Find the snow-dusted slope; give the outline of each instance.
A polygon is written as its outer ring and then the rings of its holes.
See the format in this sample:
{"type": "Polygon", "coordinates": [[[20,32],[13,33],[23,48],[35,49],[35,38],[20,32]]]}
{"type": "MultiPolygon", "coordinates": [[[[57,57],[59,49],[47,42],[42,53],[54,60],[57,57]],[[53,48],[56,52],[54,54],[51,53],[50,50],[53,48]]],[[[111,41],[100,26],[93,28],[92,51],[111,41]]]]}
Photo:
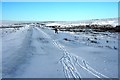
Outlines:
{"type": "Polygon", "coordinates": [[[112,25],[114,28],[117,24],[118,26],[118,18],[115,18],[111,19],[102,19],[98,20],[100,19],[92,21],[92,24],[105,25],[112,25]]]}
{"type": "Polygon", "coordinates": [[[12,77],[17,78],[15,77],[22,78],[66,78],[64,77],[71,78],[114,78],[118,77],[118,56],[117,52],[118,48],[117,46],[118,40],[117,33],[106,33],[108,32],[99,33],[95,32],[91,33],[87,33],[81,32],[83,33],[78,33],[60,32],[57,34],[54,33],[54,31],[47,28],[43,28],[32,26],[28,26],[17,29],[7,29],[3,30],[2,35],[2,42],[3,46],[2,51],[2,66],[3,68],[2,73],[2,77],[12,77]]]}
{"type": "Polygon", "coordinates": [[[14,26],[14,24],[20,24],[24,25],[21,23],[43,23],[47,26],[56,26],[65,27],[69,27],[83,25],[112,25],[114,28],[117,24],[118,26],[118,18],[108,18],[104,19],[96,19],[88,20],[74,21],[14,21],[4,20],[0,21],[0,28],[3,24],[3,26],[7,26],[12,25],[14,26]]]}
{"type": "Polygon", "coordinates": [[[73,26],[86,25],[112,25],[114,28],[117,24],[118,26],[118,18],[109,18],[107,19],[95,19],[91,20],[77,21],[64,21],[58,22],[60,21],[49,23],[47,23],[46,26],[57,26],[66,27],[64,26],[69,27],[73,26]]]}

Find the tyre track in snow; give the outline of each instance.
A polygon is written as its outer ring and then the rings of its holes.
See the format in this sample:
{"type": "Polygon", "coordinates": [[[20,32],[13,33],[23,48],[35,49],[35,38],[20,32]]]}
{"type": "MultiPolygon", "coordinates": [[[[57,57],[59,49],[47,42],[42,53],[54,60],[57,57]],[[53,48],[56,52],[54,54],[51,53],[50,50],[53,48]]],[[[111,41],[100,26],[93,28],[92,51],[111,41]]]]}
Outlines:
{"type": "Polygon", "coordinates": [[[106,78],[110,78],[106,76],[101,73],[100,73],[90,66],[87,61],[83,59],[80,57],[78,57],[78,56],[67,51],[65,47],[58,42],[58,41],[53,39],[46,33],[39,28],[36,27],[37,31],[38,30],[48,38],[52,40],[54,45],[62,51],[63,51],[63,55],[58,62],[61,62],[63,66],[63,68],[64,74],[66,78],[77,78],[81,79],[82,77],[78,71],[77,67],[81,68],[82,70],[86,71],[90,74],[96,77],[97,78],[101,78],[99,79],[106,78]]]}
{"type": "Polygon", "coordinates": [[[32,53],[32,49],[30,45],[31,45],[31,40],[32,32],[32,28],[28,28],[28,29],[23,30],[26,31],[25,35],[24,40],[21,41],[23,41],[19,49],[18,47],[17,50],[13,53],[12,54],[7,60],[3,60],[2,65],[3,63],[2,68],[2,77],[6,78],[7,77],[15,77],[17,75],[17,71],[19,71],[19,70],[23,63],[24,65],[26,62],[27,61],[30,59],[32,53]]]}

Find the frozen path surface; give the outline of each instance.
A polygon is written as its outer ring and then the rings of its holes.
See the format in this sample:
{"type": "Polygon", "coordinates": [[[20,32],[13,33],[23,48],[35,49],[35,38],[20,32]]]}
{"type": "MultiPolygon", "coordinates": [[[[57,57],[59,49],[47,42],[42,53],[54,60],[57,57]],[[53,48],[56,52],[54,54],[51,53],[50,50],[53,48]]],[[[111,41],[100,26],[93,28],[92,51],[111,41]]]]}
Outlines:
{"type": "Polygon", "coordinates": [[[79,74],[84,73],[84,76],[87,75],[87,77],[102,78],[110,78],[100,73],[95,70],[90,66],[88,64],[86,60],[82,59],[82,57],[78,57],[77,55],[71,53],[66,50],[65,46],[64,46],[58,42],[58,41],[51,38],[48,34],[43,31],[39,29],[40,32],[44,34],[44,36],[45,36],[50,39],[52,39],[52,41],[54,45],[55,46],[63,52],[63,56],[61,57],[59,61],[61,62],[63,66],[63,70],[65,75],[65,77],[70,78],[82,78],[84,77],[79,74]]]}
{"type": "MultiPolygon", "coordinates": [[[[18,75],[20,74],[16,71],[20,71],[18,70],[22,67],[20,66],[28,63],[27,62],[31,57],[32,52],[31,41],[32,30],[31,29],[33,28],[30,28],[26,27],[28,28],[23,28],[20,30],[14,33],[14,32],[9,34],[2,38],[2,45],[3,43],[2,50],[2,54],[3,52],[2,59],[2,76],[5,77],[16,77],[14,76],[18,75]]],[[[22,68],[24,68],[23,65],[22,68]]]]}
{"type": "Polygon", "coordinates": [[[3,72],[3,77],[32,77],[36,78],[52,77],[64,77],[63,70],[62,72],[62,67],[60,65],[58,61],[59,59],[62,55],[56,47],[55,48],[49,38],[45,37],[45,35],[41,34],[36,28],[32,27],[29,27],[31,28],[21,30],[13,34],[12,33],[8,35],[7,40],[4,36],[3,39],[4,41],[8,41],[8,43],[4,43],[3,41],[3,44],[8,44],[3,46],[3,53],[7,53],[5,54],[3,54],[3,72]],[[6,47],[11,47],[11,49],[10,49],[6,47]],[[15,43],[17,44],[14,44],[15,43]],[[8,51],[10,52],[7,52],[8,51]]]}
{"type": "MultiPolygon", "coordinates": [[[[89,56],[84,48],[92,49],[96,49],[95,48],[87,47],[81,44],[80,45],[72,42],[72,43],[65,42],[62,40],[60,40],[64,37],[69,37],[72,35],[63,33],[58,34],[54,34],[54,32],[53,31],[46,28],[43,29],[41,28],[30,26],[32,27],[23,28],[14,33],[12,33],[4,37],[3,38],[3,44],[7,44],[5,45],[3,45],[3,64],[3,77],[9,77],[28,78],[65,78],[63,77],[72,78],[107,78],[111,76],[113,77],[117,77],[117,66],[116,68],[117,62],[118,61],[109,63],[104,63],[101,58],[101,57],[105,57],[103,55],[97,56],[92,55],[89,57],[89,56]],[[111,64],[115,64],[110,66],[116,69],[113,72],[111,69],[113,68],[108,67],[111,64]],[[94,62],[93,59],[98,59],[98,61],[94,62]],[[73,45],[77,46],[79,47],[72,48],[73,45]],[[101,71],[103,69],[108,69],[112,71],[105,70],[101,71]],[[105,64],[109,64],[107,67],[105,64]],[[84,54],[82,53],[85,52],[84,54]],[[93,58],[91,57],[92,56],[93,56],[93,58]]],[[[113,57],[113,59],[111,59],[111,61],[116,60],[115,57],[118,55],[111,56],[112,54],[111,52],[110,54],[110,58],[113,57]]],[[[109,60],[107,58],[103,60],[106,62],[109,60]]],[[[99,51],[102,49],[96,48],[97,51],[99,51]]],[[[112,50],[111,51],[116,53],[116,51],[112,50]]],[[[108,54],[104,55],[106,56],[107,55],[108,57],[108,54]]],[[[90,51],[92,50],[88,50],[88,52],[90,51]]]]}
{"type": "Polygon", "coordinates": [[[33,77],[31,78],[35,77],[34,78],[38,77],[39,79],[39,77],[42,78],[60,78],[64,77],[64,74],[62,70],[61,64],[58,62],[60,57],[62,56],[62,54],[52,43],[51,39],[50,39],[39,30],[36,28],[31,29],[33,30],[32,39],[32,44],[31,44],[34,50],[33,57],[29,66],[26,70],[25,73],[21,76],[24,77],[33,77]],[[36,74],[33,74],[34,73],[36,74]]]}

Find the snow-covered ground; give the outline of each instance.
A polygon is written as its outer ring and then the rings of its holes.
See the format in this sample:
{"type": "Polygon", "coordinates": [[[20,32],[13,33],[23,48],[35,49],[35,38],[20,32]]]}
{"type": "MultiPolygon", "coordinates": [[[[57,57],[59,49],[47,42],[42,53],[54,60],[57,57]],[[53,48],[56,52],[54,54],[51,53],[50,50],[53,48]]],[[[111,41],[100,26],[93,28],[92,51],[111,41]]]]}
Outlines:
{"type": "Polygon", "coordinates": [[[61,32],[61,31],[57,34],[54,33],[54,31],[48,28],[43,28],[32,26],[27,26],[17,29],[12,28],[0,30],[1,34],[2,42],[2,77],[7,78],[5,77],[24,78],[66,78],[64,77],[71,78],[117,78],[118,76],[118,35],[117,33],[101,32],[92,32],[94,33],[88,32],[80,32],[76,33],[70,32],[61,32]]]}
{"type": "Polygon", "coordinates": [[[118,18],[107,18],[105,19],[98,19],[88,20],[74,21],[57,21],[53,22],[49,23],[51,22],[47,23],[46,22],[46,26],[54,26],[67,27],[75,26],[86,25],[110,25],[114,27],[116,27],[117,24],[118,26],[118,18]]]}

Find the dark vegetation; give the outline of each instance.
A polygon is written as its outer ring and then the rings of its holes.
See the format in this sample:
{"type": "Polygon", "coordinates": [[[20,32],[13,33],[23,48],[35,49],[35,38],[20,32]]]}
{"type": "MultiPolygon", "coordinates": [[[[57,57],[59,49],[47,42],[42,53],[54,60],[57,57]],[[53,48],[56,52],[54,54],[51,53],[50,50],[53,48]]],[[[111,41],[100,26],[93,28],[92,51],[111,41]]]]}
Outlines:
{"type": "Polygon", "coordinates": [[[3,26],[1,27],[0,28],[20,28],[25,26],[3,26]]]}
{"type": "Polygon", "coordinates": [[[64,31],[77,32],[85,32],[89,31],[89,33],[92,29],[92,31],[101,32],[107,32],[105,31],[112,32],[120,32],[120,25],[119,25],[115,27],[114,27],[111,25],[80,25],[82,26],[77,26],[67,27],[53,26],[48,26],[46,27],[56,28],[60,30],[60,31],[64,31]]]}
{"type": "MultiPolygon", "coordinates": [[[[45,27],[49,27],[53,29],[53,30],[56,29],[61,30],[59,31],[64,31],[77,32],[93,32],[91,31],[100,32],[107,32],[105,31],[112,32],[120,32],[120,25],[118,25],[115,27],[114,27],[111,25],[98,25],[94,24],[96,25],[86,25],[72,26],[67,27],[55,26],[47,26],[45,27]]],[[[18,28],[25,27],[21,25],[26,24],[28,25],[31,24],[31,23],[22,23],[20,24],[14,24],[14,26],[10,25],[12,26],[1,26],[0,28],[18,28]]],[[[43,23],[32,23],[33,24],[39,27],[41,26],[45,26],[47,24],[43,23]]]]}
{"type": "Polygon", "coordinates": [[[72,41],[70,39],[66,38],[63,39],[66,41],[72,41]]]}

